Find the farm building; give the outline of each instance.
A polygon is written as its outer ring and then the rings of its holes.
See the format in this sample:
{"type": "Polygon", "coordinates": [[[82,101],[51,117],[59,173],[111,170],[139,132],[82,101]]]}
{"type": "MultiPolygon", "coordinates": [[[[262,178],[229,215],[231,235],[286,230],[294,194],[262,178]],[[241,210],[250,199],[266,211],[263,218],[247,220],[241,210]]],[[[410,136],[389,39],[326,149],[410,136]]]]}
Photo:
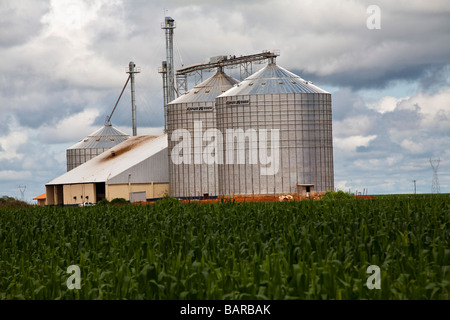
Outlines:
{"type": "Polygon", "coordinates": [[[169,189],[167,134],[161,135],[133,136],[99,155],[51,181],[46,184],[46,205],[78,205],[84,202],[96,203],[103,199],[111,200],[115,198],[123,198],[132,202],[160,198],[167,194],[169,189]]]}
{"type": "Polygon", "coordinates": [[[46,194],[44,193],[34,198],[33,199],[33,200],[37,200],[37,205],[40,206],[45,206],[46,202],[46,194]]]}
{"type": "Polygon", "coordinates": [[[288,194],[296,194],[302,196],[334,189],[332,122],[332,99],[331,94],[297,75],[277,65],[276,59],[280,52],[273,50],[245,56],[225,55],[210,58],[209,62],[191,65],[175,70],[173,63],[173,32],[175,28],[174,20],[167,16],[161,28],[166,30],[166,58],[159,72],[163,76],[164,134],[159,136],[136,136],[133,75],[140,72],[131,61],[129,71],[132,87],[133,138],[111,127],[108,120],[106,125],[67,150],[67,173],[49,182],[46,186],[47,205],[76,205],[87,201],[95,203],[103,199],[124,198],[130,201],[160,198],[166,194],[178,198],[204,198],[226,196],[278,196],[288,194]],[[225,69],[240,69],[240,81],[226,74],[225,69]],[[265,63],[269,63],[257,72],[253,72],[252,63],[265,63]],[[196,78],[196,85],[188,91],[188,76],[196,78]],[[203,82],[203,71],[210,72],[217,70],[215,74],[203,82]]]}

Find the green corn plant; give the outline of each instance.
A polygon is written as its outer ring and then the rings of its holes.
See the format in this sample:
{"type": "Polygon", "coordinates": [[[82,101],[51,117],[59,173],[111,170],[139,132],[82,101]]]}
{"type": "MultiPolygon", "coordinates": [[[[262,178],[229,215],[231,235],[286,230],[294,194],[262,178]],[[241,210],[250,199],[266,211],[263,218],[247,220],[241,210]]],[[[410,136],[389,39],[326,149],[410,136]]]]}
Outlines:
{"type": "Polygon", "coordinates": [[[324,201],[309,201],[238,203],[227,201],[209,204],[185,203],[168,198],[151,205],[135,206],[52,207],[0,208],[0,299],[316,299],[449,299],[450,279],[450,252],[448,240],[450,236],[450,196],[442,195],[380,196],[375,199],[331,199],[324,201]],[[81,271],[81,289],[68,290],[66,282],[69,276],[66,271],[69,265],[78,265],[81,271]],[[380,266],[381,274],[381,289],[368,289],[368,265],[380,266]]]}

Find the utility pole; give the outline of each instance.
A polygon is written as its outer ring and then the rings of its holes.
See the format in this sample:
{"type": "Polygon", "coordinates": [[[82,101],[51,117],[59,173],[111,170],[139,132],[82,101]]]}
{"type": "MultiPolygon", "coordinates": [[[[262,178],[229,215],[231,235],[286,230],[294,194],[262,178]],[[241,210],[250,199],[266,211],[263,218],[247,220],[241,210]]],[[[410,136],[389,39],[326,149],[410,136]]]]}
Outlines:
{"type": "Polygon", "coordinates": [[[414,184],[414,194],[416,194],[416,180],[412,180],[414,184]]]}

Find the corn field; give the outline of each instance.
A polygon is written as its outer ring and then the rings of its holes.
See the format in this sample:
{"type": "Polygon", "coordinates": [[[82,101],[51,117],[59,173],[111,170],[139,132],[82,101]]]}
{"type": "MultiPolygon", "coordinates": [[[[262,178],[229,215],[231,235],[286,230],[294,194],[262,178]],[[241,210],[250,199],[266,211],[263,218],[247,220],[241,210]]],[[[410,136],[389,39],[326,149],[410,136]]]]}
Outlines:
{"type": "Polygon", "coordinates": [[[236,203],[226,201],[211,204],[183,203],[173,199],[165,199],[150,205],[133,206],[53,207],[38,207],[0,210],[0,299],[196,299],[232,300],[253,299],[408,299],[448,300],[450,296],[450,221],[450,197],[446,195],[391,196],[372,200],[294,201],[282,202],[236,203]],[[66,269],[72,265],[79,266],[81,273],[81,289],[69,289],[66,282],[70,275],[66,269]],[[380,267],[381,289],[369,289],[367,283],[371,274],[366,269],[372,264],[380,267]]]}

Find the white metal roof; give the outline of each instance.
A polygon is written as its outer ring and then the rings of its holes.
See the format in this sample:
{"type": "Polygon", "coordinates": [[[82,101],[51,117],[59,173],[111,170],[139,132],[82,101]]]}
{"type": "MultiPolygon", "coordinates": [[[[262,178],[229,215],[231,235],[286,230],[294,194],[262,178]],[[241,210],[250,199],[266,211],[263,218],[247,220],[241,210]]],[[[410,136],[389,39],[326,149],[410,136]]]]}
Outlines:
{"type": "Polygon", "coordinates": [[[263,94],[303,93],[329,93],[324,90],[316,86],[309,81],[304,80],[299,76],[273,63],[270,63],[265,67],[247,78],[240,83],[235,85],[229,90],[219,96],[219,97],[240,95],[263,94]]]}
{"type": "Polygon", "coordinates": [[[129,138],[129,135],[115,128],[110,125],[106,125],[92,133],[69,148],[67,149],[97,149],[95,148],[105,149],[110,148],[124,141],[129,138]]]}
{"type": "Polygon", "coordinates": [[[219,67],[217,73],[212,76],[206,80],[196,86],[168,104],[168,106],[175,104],[183,103],[200,102],[215,102],[216,97],[231,88],[235,84],[239,83],[239,81],[230,76],[226,74],[219,67]]]}
{"type": "Polygon", "coordinates": [[[47,183],[47,185],[52,185],[73,184],[103,182],[123,183],[124,176],[128,177],[131,173],[131,183],[160,182],[168,182],[168,158],[164,155],[167,154],[168,143],[167,134],[161,135],[151,135],[131,137],[125,141],[117,145],[79,166],[47,183]]]}

